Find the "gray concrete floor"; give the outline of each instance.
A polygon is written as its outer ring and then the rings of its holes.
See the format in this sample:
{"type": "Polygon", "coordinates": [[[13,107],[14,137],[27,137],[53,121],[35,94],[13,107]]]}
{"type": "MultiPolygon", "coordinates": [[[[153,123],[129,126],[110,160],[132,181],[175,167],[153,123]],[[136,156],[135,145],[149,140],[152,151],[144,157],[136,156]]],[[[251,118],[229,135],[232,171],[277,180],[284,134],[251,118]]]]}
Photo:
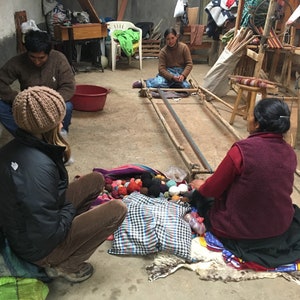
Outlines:
{"type": "MultiPolygon", "coordinates": [[[[91,172],[94,167],[111,168],[130,163],[138,163],[146,165],[164,172],[171,166],[175,166],[189,170],[171,141],[149,100],[138,96],[138,90],[131,88],[132,82],[139,79],[153,77],[157,71],[157,59],[144,59],[143,64],[143,70],[138,70],[138,61],[133,61],[129,68],[125,62],[118,63],[115,73],[108,68],[103,73],[99,71],[76,74],[76,80],[78,84],[95,84],[111,89],[103,111],[95,112],[84,112],[74,111],[69,137],[75,163],[68,168],[71,181],[74,176],[91,172]]],[[[136,299],[190,299],[255,299],[275,299],[299,299],[300,286],[280,278],[248,281],[232,283],[200,281],[195,272],[184,270],[179,270],[175,273],[163,279],[149,283],[145,267],[152,263],[153,256],[146,257],[116,256],[106,254],[112,242],[107,241],[90,257],[90,262],[94,265],[95,273],[89,280],[79,284],[71,284],[62,279],[58,279],[49,284],[50,292],[46,300],[69,299],[75,300],[94,299],[115,300],[136,299]]],[[[235,139],[220,122],[205,109],[198,96],[191,96],[177,101],[170,99],[169,101],[211,167],[215,169],[235,139]]],[[[162,110],[162,115],[173,128],[178,141],[184,147],[192,162],[199,162],[186,143],[176,125],[169,117],[160,99],[155,102],[162,110]]],[[[202,79],[210,67],[205,64],[195,64],[192,74],[192,78],[195,83],[202,84],[202,79]]],[[[241,117],[237,117],[233,127],[241,136],[247,137],[246,122],[241,117]]],[[[229,120],[230,110],[220,103],[213,101],[212,104],[223,118],[229,120]]],[[[300,182],[295,174],[295,189],[293,196],[295,203],[300,204],[299,196],[300,182]]],[[[0,146],[10,138],[9,134],[4,131],[0,138],[0,146]]],[[[235,94],[229,93],[225,101],[234,102],[235,94]]],[[[203,177],[208,176],[203,167],[199,175],[203,177]]]]}

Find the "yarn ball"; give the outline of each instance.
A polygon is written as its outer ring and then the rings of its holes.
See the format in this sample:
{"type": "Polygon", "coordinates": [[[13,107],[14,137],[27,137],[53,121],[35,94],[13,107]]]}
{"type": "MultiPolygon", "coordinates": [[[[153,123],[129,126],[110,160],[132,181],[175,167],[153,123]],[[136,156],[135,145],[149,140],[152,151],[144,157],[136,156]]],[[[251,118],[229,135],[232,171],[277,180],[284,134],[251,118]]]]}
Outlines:
{"type": "Polygon", "coordinates": [[[160,191],[163,193],[168,192],[169,188],[166,184],[161,183],[160,186],[160,191]]]}
{"type": "Polygon", "coordinates": [[[153,197],[155,198],[159,197],[160,193],[160,185],[156,184],[151,185],[148,189],[148,195],[149,197],[153,197]]]}
{"type": "Polygon", "coordinates": [[[128,194],[129,194],[135,191],[140,191],[141,187],[141,183],[142,183],[141,181],[137,181],[133,178],[131,178],[127,187],[127,190],[128,194]]]}
{"type": "Polygon", "coordinates": [[[178,187],[180,191],[181,194],[183,194],[187,192],[188,190],[188,185],[183,183],[181,184],[179,184],[178,187]]]}
{"type": "Polygon", "coordinates": [[[145,187],[149,187],[152,183],[152,177],[151,173],[147,172],[143,172],[141,175],[142,186],[145,187]]]}
{"type": "Polygon", "coordinates": [[[112,192],[113,188],[111,184],[105,184],[105,190],[109,192],[112,192]]]}
{"type": "Polygon", "coordinates": [[[116,199],[119,199],[120,197],[120,196],[117,190],[113,190],[111,193],[111,196],[116,199]]]}
{"type": "Polygon", "coordinates": [[[146,179],[142,179],[142,186],[145,187],[149,188],[152,184],[152,178],[144,178],[146,179]]]}
{"type": "Polygon", "coordinates": [[[101,64],[102,68],[105,68],[103,69],[107,68],[108,64],[108,58],[106,56],[102,55],[101,56],[101,64]]]}
{"type": "Polygon", "coordinates": [[[171,186],[169,189],[169,195],[171,196],[175,195],[179,195],[180,194],[180,190],[179,190],[178,186],[174,185],[176,186],[171,186]]]}
{"type": "Polygon", "coordinates": [[[125,186],[119,186],[117,192],[118,190],[118,194],[122,196],[128,195],[127,194],[127,190],[125,186]]]}
{"type": "Polygon", "coordinates": [[[148,194],[148,188],[146,187],[141,187],[140,192],[142,194],[147,196],[148,194]]]}
{"type": "Polygon", "coordinates": [[[177,185],[176,181],[171,179],[172,180],[167,181],[166,184],[169,188],[172,186],[176,186],[177,185]]]}
{"type": "Polygon", "coordinates": [[[171,200],[176,201],[180,200],[180,196],[178,195],[173,195],[171,198],[171,200]]]}

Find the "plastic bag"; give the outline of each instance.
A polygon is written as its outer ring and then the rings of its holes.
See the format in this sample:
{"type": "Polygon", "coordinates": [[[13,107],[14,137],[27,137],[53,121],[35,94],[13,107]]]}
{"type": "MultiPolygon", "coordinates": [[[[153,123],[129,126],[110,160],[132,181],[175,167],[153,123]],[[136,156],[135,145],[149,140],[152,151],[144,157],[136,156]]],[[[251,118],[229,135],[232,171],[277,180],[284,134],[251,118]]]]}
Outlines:
{"type": "Polygon", "coordinates": [[[82,12],[73,12],[73,16],[76,21],[76,22],[81,23],[81,24],[90,23],[90,18],[88,13],[84,11],[80,11],[82,12]]]}
{"type": "Polygon", "coordinates": [[[173,180],[177,182],[182,182],[187,176],[187,172],[183,170],[182,169],[175,166],[170,166],[168,170],[165,172],[164,173],[167,178],[173,180]]]}
{"type": "Polygon", "coordinates": [[[52,37],[54,37],[54,25],[58,24],[62,24],[65,22],[69,22],[68,13],[68,11],[64,9],[63,5],[61,4],[59,4],[55,6],[53,10],[52,10],[46,14],[46,21],[48,29],[49,32],[52,37]]]}
{"type": "Polygon", "coordinates": [[[40,31],[40,30],[36,24],[34,20],[31,19],[27,21],[22,23],[21,26],[21,30],[23,34],[25,34],[29,31],[33,30],[36,31],[40,31]]]}
{"type": "Polygon", "coordinates": [[[186,1],[182,0],[177,0],[177,2],[175,8],[174,14],[174,18],[183,16],[184,12],[184,5],[186,1]]]}

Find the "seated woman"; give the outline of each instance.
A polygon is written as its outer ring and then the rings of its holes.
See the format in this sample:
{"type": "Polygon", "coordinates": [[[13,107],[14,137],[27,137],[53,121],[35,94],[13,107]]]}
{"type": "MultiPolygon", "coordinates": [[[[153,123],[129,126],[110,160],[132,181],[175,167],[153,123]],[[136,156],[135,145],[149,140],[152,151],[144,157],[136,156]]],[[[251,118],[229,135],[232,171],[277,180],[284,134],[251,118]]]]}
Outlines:
{"type": "MultiPolygon", "coordinates": [[[[165,31],[164,36],[166,44],[160,51],[159,56],[158,75],[154,78],[149,79],[145,81],[147,88],[190,88],[190,84],[185,80],[190,73],[193,67],[192,57],[189,49],[187,45],[183,43],[178,41],[178,36],[176,31],[174,28],[170,28],[165,31]]],[[[140,81],[133,82],[133,88],[142,88],[144,84],[140,81]]]]}
{"type": "Polygon", "coordinates": [[[90,209],[92,203],[104,189],[104,177],[99,173],[93,172],[85,175],[69,184],[67,171],[64,164],[70,158],[70,147],[61,135],[62,121],[66,113],[66,104],[61,95],[56,91],[44,86],[35,86],[24,90],[18,94],[13,103],[12,110],[15,121],[18,127],[15,138],[0,149],[0,181],[6,183],[0,185],[0,226],[9,245],[16,255],[26,261],[44,268],[50,278],[62,277],[71,282],[81,282],[93,275],[93,266],[87,261],[96,250],[122,223],[127,213],[127,208],[121,201],[113,200],[90,209]]]}
{"type": "Polygon", "coordinates": [[[291,195],[293,191],[294,174],[297,164],[296,154],[292,148],[284,139],[284,134],[290,129],[290,112],[286,103],[277,99],[267,98],[258,102],[254,110],[254,114],[248,120],[249,137],[234,144],[216,170],[214,174],[205,180],[196,179],[191,182],[191,186],[195,189],[192,196],[191,204],[198,208],[198,213],[204,217],[207,229],[211,232],[222,242],[224,247],[246,262],[253,262],[267,268],[274,268],[281,265],[295,262],[300,259],[300,209],[292,202],[291,195]]]}

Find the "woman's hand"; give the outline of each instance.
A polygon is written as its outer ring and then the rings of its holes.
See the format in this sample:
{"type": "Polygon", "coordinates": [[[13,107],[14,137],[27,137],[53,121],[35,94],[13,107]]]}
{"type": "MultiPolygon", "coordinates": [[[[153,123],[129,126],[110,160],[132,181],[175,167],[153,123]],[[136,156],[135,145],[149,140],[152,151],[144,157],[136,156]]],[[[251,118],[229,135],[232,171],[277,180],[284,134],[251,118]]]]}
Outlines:
{"type": "Polygon", "coordinates": [[[205,181],[201,179],[194,179],[190,184],[191,188],[194,189],[198,190],[200,187],[205,181]]]}
{"type": "Polygon", "coordinates": [[[184,75],[180,75],[178,76],[173,76],[173,80],[177,82],[183,82],[185,79],[184,75]]]}

